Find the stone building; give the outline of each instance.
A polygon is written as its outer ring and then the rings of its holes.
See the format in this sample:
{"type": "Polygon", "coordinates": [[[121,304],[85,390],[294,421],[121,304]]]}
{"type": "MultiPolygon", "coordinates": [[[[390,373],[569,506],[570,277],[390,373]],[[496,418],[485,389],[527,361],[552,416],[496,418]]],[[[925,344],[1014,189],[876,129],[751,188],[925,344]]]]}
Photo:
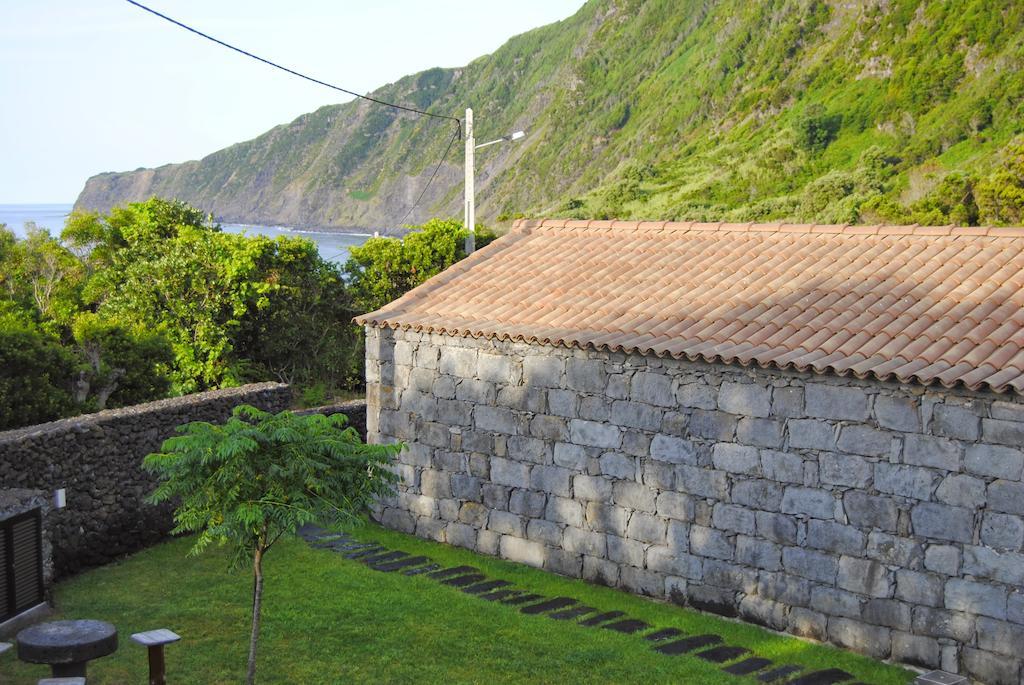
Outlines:
{"type": "Polygon", "coordinates": [[[520,223],[506,236],[361,321],[367,330],[368,430],[372,441],[404,440],[399,493],[376,512],[385,526],[851,648],[879,657],[969,674],[982,682],[1020,684],[1024,651],[1024,286],[1024,229],[999,229],[544,221],[520,223]]]}

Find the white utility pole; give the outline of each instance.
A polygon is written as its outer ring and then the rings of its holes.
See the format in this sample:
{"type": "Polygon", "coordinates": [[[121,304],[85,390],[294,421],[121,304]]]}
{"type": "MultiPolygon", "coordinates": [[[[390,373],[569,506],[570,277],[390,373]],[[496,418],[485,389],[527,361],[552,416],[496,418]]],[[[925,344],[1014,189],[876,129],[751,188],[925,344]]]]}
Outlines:
{"type": "Polygon", "coordinates": [[[474,162],[475,144],[473,132],[473,109],[467,108],[465,114],[465,202],[464,225],[468,232],[466,239],[465,249],[467,254],[471,254],[475,249],[475,215],[474,162]]]}
{"type": "Polygon", "coordinates": [[[475,193],[474,178],[475,150],[498,143],[517,140],[527,135],[522,131],[517,131],[497,139],[476,146],[473,131],[473,114],[472,109],[467,108],[465,115],[465,192],[464,225],[468,230],[465,247],[466,253],[471,254],[475,249],[475,193]]]}

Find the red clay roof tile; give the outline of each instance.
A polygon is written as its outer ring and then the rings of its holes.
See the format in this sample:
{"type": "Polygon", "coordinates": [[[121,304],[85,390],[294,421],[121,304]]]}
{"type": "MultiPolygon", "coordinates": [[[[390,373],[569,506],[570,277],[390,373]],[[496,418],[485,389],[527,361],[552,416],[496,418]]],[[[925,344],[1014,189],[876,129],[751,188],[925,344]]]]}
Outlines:
{"type": "Polygon", "coordinates": [[[705,361],[791,368],[916,382],[1024,393],[1024,229],[939,226],[850,226],[714,223],[532,220],[517,222],[510,233],[378,311],[358,318],[360,323],[446,333],[648,353],[705,361]]]}

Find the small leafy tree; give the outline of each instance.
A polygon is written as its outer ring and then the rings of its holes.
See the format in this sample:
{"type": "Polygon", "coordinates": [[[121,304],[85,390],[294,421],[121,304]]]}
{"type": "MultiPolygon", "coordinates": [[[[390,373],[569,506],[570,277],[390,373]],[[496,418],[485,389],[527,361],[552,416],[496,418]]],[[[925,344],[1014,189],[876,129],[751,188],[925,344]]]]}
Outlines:
{"type": "Polygon", "coordinates": [[[131,325],[102,317],[94,312],[83,312],[74,319],[71,329],[75,345],[74,349],[80,359],[80,369],[74,384],[75,401],[90,409],[101,410],[109,406],[123,406],[135,404],[166,395],[170,386],[169,369],[173,362],[173,352],[163,336],[138,325],[131,325]]]}
{"type": "Polygon", "coordinates": [[[388,468],[389,459],[401,449],[401,445],[364,445],[343,414],[299,416],[286,411],[274,415],[246,405],[237,406],[224,426],[197,421],[178,428],[181,434],[164,441],[161,452],[148,455],[142,464],[162,481],[149,499],[154,503],[177,500],[174,533],[190,532],[199,533],[189,555],[198,554],[214,542],[234,547],[234,565],[251,562],[254,579],[251,634],[246,683],[254,684],[263,587],[263,557],[280,538],[313,521],[352,523],[376,497],[389,494],[396,477],[388,468]]]}
{"type": "Polygon", "coordinates": [[[995,170],[977,186],[977,200],[982,223],[1019,225],[1024,223],[1024,139],[1017,139],[1009,144],[1003,152],[1001,162],[995,170]]]}
{"type": "Polygon", "coordinates": [[[829,146],[836,138],[842,125],[842,114],[830,113],[821,105],[816,103],[811,105],[797,117],[794,126],[797,144],[802,148],[811,152],[820,152],[829,146]]]}
{"type": "MultiPolygon", "coordinates": [[[[351,248],[350,257],[344,267],[344,273],[352,300],[352,307],[357,314],[372,311],[392,301],[465,257],[464,245],[467,234],[461,222],[452,220],[432,219],[400,238],[378,237],[367,240],[363,245],[351,248]]],[[[479,249],[495,238],[493,233],[477,228],[475,245],[479,249]]]]}
{"type": "Polygon", "coordinates": [[[0,300],[0,430],[57,419],[69,413],[74,405],[68,388],[75,366],[74,357],[53,338],[20,312],[4,311],[9,307],[0,300]]]}

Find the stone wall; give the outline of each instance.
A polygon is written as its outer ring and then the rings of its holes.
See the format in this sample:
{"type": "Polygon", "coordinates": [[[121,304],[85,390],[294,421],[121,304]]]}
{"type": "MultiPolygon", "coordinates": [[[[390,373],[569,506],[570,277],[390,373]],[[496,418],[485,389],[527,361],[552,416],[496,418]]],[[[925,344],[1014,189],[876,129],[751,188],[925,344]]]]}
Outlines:
{"type": "Polygon", "coordinates": [[[367,434],[366,426],[367,408],[365,400],[358,399],[307,409],[297,410],[293,413],[300,415],[317,414],[330,415],[340,413],[345,414],[348,419],[348,426],[354,428],[359,434],[361,439],[366,440],[367,434]]]}
{"type": "Polygon", "coordinates": [[[986,683],[1020,683],[1024,622],[1024,403],[1017,397],[646,357],[370,328],[367,335],[368,426],[370,441],[402,440],[408,444],[396,467],[402,479],[398,496],[382,503],[376,514],[385,525],[438,540],[836,644],[882,658],[969,674],[986,683]]]}
{"type": "Polygon", "coordinates": [[[143,457],[159,448],[163,440],[173,435],[175,426],[192,421],[224,421],[237,404],[249,404],[271,411],[279,411],[288,407],[291,397],[288,385],[264,383],[186,396],[91,414],[0,433],[0,488],[33,488],[48,493],[65,487],[67,508],[52,511],[48,517],[56,576],[64,576],[90,566],[100,565],[161,540],[172,527],[170,507],[145,504],[144,499],[153,489],[156,481],[139,467],[143,457]]]}

